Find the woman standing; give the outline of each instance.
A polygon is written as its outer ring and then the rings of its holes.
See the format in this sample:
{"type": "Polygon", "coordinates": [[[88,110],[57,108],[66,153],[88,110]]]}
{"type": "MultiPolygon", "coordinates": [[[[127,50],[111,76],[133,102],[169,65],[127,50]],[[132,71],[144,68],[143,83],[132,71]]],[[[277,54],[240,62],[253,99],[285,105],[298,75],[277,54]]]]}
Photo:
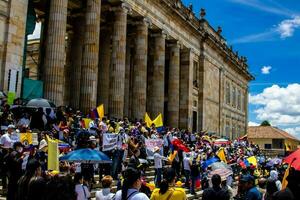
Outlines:
{"type": "Polygon", "coordinates": [[[116,193],[115,200],[149,200],[149,199],[146,194],[139,192],[140,189],[142,184],[140,171],[132,167],[128,167],[124,173],[124,182],[123,180],[122,190],[121,190],[116,193]]]}
{"type": "Polygon", "coordinates": [[[187,198],[184,189],[180,188],[175,188],[176,174],[173,168],[169,168],[165,171],[164,176],[164,178],[160,185],[160,188],[155,189],[152,194],[150,199],[153,200],[186,200],[187,198]]]}
{"type": "Polygon", "coordinates": [[[83,184],[83,177],[81,173],[76,173],[74,177],[74,183],[76,184],[75,186],[75,190],[77,194],[77,200],[88,200],[90,197],[91,196],[89,190],[87,186],[83,184]]]}

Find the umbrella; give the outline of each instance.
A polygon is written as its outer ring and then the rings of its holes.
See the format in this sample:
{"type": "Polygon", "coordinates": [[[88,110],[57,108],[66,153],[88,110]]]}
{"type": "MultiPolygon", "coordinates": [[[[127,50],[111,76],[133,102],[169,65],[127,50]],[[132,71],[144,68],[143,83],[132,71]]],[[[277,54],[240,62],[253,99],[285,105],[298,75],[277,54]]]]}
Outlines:
{"type": "Polygon", "coordinates": [[[215,157],[214,157],[212,158],[211,158],[203,162],[202,167],[203,168],[205,169],[206,168],[214,163],[221,161],[217,158],[215,157]]]}
{"type": "Polygon", "coordinates": [[[269,167],[280,164],[282,163],[282,159],[278,158],[274,158],[272,159],[265,165],[269,167]]]}
{"type": "Polygon", "coordinates": [[[291,166],[297,170],[300,170],[300,149],[299,149],[295,151],[289,155],[290,156],[285,157],[283,161],[286,163],[291,164],[291,166]]]}
{"type": "Polygon", "coordinates": [[[223,162],[216,162],[212,164],[211,163],[211,168],[213,171],[219,169],[230,169],[231,171],[231,167],[225,163],[223,162]]]}
{"type": "Polygon", "coordinates": [[[54,103],[52,101],[45,99],[39,98],[35,98],[37,99],[31,99],[26,105],[26,107],[30,107],[39,108],[39,107],[46,108],[54,108],[56,107],[54,103]]]}
{"type": "Polygon", "coordinates": [[[64,156],[63,156],[59,159],[62,161],[74,162],[85,163],[110,163],[112,162],[108,156],[102,152],[98,150],[94,150],[89,148],[84,148],[86,149],[81,149],[73,151],[64,156]]]}
{"type": "Polygon", "coordinates": [[[208,174],[208,178],[211,179],[213,175],[217,174],[221,176],[221,179],[226,179],[227,177],[232,175],[233,173],[230,169],[224,168],[220,168],[212,171],[208,174]]]}
{"type": "Polygon", "coordinates": [[[230,144],[230,141],[227,140],[223,138],[219,139],[218,139],[214,141],[214,144],[218,145],[222,145],[225,144],[225,145],[230,144]]]}

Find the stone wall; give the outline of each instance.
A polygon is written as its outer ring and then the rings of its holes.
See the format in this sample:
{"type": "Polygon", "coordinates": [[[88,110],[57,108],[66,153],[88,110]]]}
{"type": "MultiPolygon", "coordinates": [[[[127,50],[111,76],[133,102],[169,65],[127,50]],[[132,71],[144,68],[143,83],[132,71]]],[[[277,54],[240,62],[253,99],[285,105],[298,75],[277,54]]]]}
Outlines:
{"type": "Polygon", "coordinates": [[[2,77],[2,81],[0,83],[0,89],[7,91],[11,90],[11,91],[16,93],[19,97],[21,92],[22,70],[23,53],[25,34],[25,30],[27,14],[27,10],[28,0],[12,0],[8,1],[4,0],[1,0],[0,7],[1,11],[0,23],[1,31],[0,36],[0,40],[1,48],[0,53],[2,56],[0,57],[1,61],[1,68],[2,68],[0,77],[2,77]],[[9,85],[9,79],[11,80],[9,85]]]}

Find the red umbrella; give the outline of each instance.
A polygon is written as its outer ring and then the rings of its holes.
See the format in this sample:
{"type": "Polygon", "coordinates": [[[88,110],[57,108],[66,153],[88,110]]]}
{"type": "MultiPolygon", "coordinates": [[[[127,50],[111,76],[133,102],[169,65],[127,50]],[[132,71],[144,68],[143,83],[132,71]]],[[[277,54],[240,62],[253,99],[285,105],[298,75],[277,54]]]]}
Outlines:
{"type": "Polygon", "coordinates": [[[291,166],[297,170],[300,170],[300,149],[299,149],[295,151],[285,158],[284,157],[284,162],[290,164],[291,164],[291,166]]]}

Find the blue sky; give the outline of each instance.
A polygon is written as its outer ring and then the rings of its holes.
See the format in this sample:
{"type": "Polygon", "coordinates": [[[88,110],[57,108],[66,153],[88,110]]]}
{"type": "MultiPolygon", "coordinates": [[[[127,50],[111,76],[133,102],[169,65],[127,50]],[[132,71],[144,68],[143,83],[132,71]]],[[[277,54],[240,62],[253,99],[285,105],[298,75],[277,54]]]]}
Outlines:
{"type": "Polygon", "coordinates": [[[249,112],[249,120],[250,125],[254,125],[264,120],[269,120],[272,124],[281,128],[296,136],[300,139],[300,0],[183,0],[184,4],[188,5],[192,3],[194,11],[198,17],[200,8],[206,8],[206,18],[214,28],[221,26],[223,30],[222,34],[226,39],[229,45],[233,45],[234,49],[239,51],[239,55],[243,55],[248,58],[249,70],[255,76],[256,80],[250,83],[249,112]]]}

